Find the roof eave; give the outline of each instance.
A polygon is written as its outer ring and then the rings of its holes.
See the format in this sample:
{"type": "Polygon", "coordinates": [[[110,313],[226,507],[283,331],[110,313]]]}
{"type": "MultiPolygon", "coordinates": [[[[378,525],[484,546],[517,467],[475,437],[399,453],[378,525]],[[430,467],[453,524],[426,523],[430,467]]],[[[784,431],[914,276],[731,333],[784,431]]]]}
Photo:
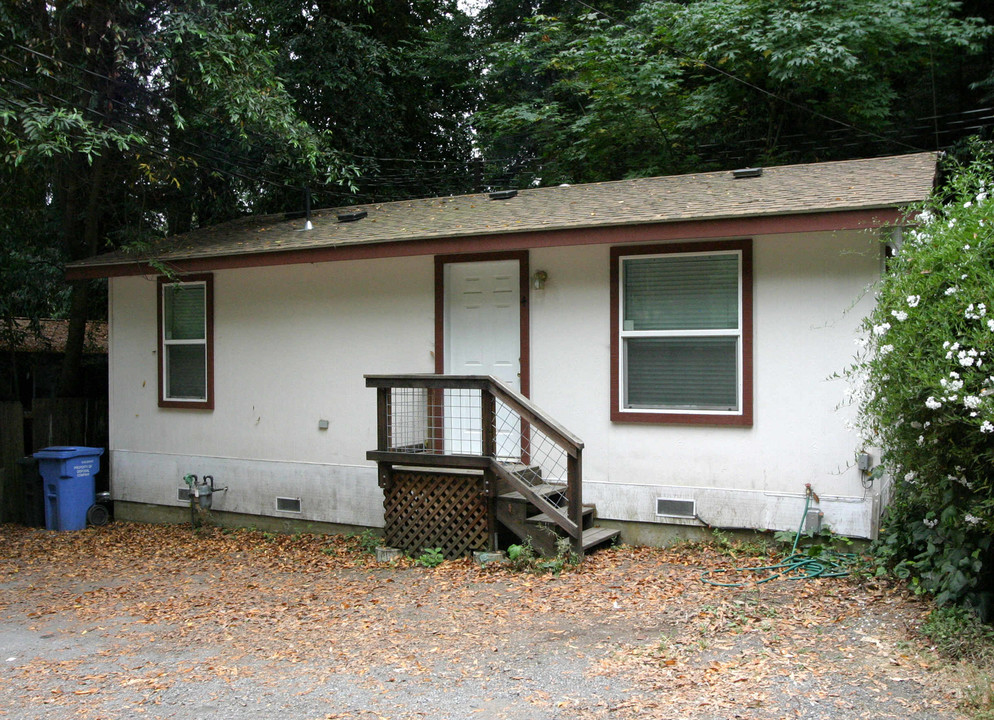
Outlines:
{"type": "MultiPolygon", "coordinates": [[[[365,259],[581,245],[745,237],[757,235],[840,230],[867,229],[895,223],[903,217],[903,210],[893,205],[880,205],[854,209],[824,209],[801,213],[714,216],[706,219],[694,218],[665,219],[551,228],[497,229],[484,233],[458,233],[369,241],[349,241],[304,248],[274,248],[157,258],[157,262],[180,274],[212,270],[365,259]]],[[[160,274],[148,258],[103,262],[84,261],[67,267],[66,278],[70,280],[160,274]]]]}

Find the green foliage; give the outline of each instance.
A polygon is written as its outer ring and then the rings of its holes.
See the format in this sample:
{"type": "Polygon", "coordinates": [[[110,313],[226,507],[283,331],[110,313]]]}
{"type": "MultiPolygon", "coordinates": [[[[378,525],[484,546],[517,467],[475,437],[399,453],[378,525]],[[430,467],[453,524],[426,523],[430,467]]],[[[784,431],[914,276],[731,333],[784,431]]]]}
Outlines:
{"type": "Polygon", "coordinates": [[[975,612],[967,608],[948,606],[935,609],[919,629],[920,634],[931,644],[938,653],[945,657],[994,667],[994,628],[982,622],[975,612]]]}
{"type": "Polygon", "coordinates": [[[544,558],[538,555],[532,545],[527,539],[520,544],[514,544],[508,547],[507,553],[511,569],[518,572],[525,572],[537,574],[551,573],[558,576],[563,570],[578,565],[580,559],[573,551],[570,538],[560,538],[556,543],[556,551],[554,556],[550,558],[544,558]]]}
{"type": "Polygon", "coordinates": [[[375,531],[367,528],[359,533],[351,536],[356,539],[363,552],[371,554],[375,554],[377,547],[382,543],[382,539],[375,531]]]}
{"type": "MultiPolygon", "coordinates": [[[[941,81],[963,55],[980,53],[992,29],[981,20],[965,17],[958,1],[936,0],[925,4],[896,0],[853,0],[843,3],[808,2],[785,3],[774,0],[692,0],[612,4],[605,13],[577,13],[544,7],[519,27],[519,34],[493,45],[485,90],[487,101],[476,117],[483,144],[495,154],[507,155],[513,148],[541,159],[541,169],[517,181],[550,184],[693,171],[727,153],[740,164],[797,161],[900,151],[902,146],[881,140],[879,134],[892,132],[903,140],[920,117],[933,111],[921,103],[920,75],[928,67],[941,81]],[[826,142],[826,133],[842,131],[847,142],[826,142]],[[849,132],[843,124],[854,124],[866,132],[849,132]]],[[[941,84],[936,102],[943,100],[941,84]]]]}
{"type": "Polygon", "coordinates": [[[951,602],[971,604],[985,617],[990,617],[994,571],[991,537],[994,525],[994,221],[989,193],[994,185],[994,167],[989,149],[978,146],[976,159],[968,166],[952,165],[949,183],[908,215],[910,224],[899,252],[891,258],[879,289],[877,307],[864,322],[864,347],[849,375],[859,406],[859,424],[867,441],[883,448],[882,462],[893,479],[893,500],[875,553],[920,590],[934,594],[940,604],[951,602]]]}
{"type": "Polygon", "coordinates": [[[441,564],[445,561],[445,557],[442,548],[424,548],[421,555],[414,559],[414,564],[428,568],[434,568],[441,564]]]}
{"type": "Polygon", "coordinates": [[[972,610],[960,607],[948,606],[935,609],[919,628],[919,634],[931,645],[931,649],[941,656],[959,662],[959,674],[965,676],[966,692],[958,704],[972,720],[994,720],[994,628],[982,622],[972,610]]]}

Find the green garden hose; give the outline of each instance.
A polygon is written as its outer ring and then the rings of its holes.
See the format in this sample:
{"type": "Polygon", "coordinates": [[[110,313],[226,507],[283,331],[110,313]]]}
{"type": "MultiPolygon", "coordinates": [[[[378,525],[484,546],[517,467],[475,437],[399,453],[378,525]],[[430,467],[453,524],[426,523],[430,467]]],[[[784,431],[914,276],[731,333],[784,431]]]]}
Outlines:
{"type": "Polygon", "coordinates": [[[844,577],[850,574],[849,567],[858,560],[855,553],[842,553],[835,551],[824,551],[815,556],[796,552],[810,505],[814,493],[809,484],[807,488],[806,501],[800,524],[796,533],[790,555],[778,564],[756,567],[737,567],[703,571],[700,577],[702,582],[721,587],[744,587],[747,582],[721,582],[708,578],[713,574],[733,572],[746,573],[767,573],[763,578],[753,581],[753,584],[762,584],[781,577],[790,580],[807,580],[821,578],[844,577]]]}

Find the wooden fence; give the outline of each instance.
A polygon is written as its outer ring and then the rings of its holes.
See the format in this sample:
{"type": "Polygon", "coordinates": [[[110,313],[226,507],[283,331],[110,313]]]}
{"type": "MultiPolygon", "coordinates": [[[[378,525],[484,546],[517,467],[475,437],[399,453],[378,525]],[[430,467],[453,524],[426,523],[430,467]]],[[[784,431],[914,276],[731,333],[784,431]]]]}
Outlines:
{"type": "MultiPolygon", "coordinates": [[[[23,522],[24,495],[28,491],[24,486],[25,464],[17,462],[45,447],[71,445],[106,447],[108,443],[108,416],[106,400],[79,398],[62,399],[35,399],[31,410],[25,410],[20,402],[0,402],[0,522],[23,522]]],[[[108,462],[106,457],[101,464],[108,462]]]]}

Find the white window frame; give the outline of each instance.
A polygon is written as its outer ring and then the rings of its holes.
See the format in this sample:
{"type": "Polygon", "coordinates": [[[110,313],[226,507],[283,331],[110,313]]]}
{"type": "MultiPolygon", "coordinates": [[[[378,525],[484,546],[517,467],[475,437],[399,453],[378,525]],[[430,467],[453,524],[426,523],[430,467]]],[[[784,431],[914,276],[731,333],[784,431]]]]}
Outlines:
{"type": "Polygon", "coordinates": [[[213,279],[211,275],[198,275],[176,280],[160,278],[158,288],[157,317],[159,356],[159,407],[213,409],[213,279]],[[204,290],[203,320],[204,324],[204,337],[195,339],[167,339],[166,334],[166,324],[167,288],[174,288],[178,286],[202,286],[204,290]],[[204,348],[205,367],[203,396],[195,398],[170,396],[168,367],[169,347],[200,346],[204,348]]]}
{"type": "Polygon", "coordinates": [[[744,254],[742,249],[728,249],[693,252],[667,252],[620,255],[618,259],[619,289],[618,305],[619,351],[618,383],[619,414],[630,414],[717,416],[742,416],[744,412],[744,372],[743,349],[744,308],[743,285],[744,254]],[[700,330],[625,330],[625,270],[628,261],[678,257],[714,256],[733,255],[737,257],[738,312],[737,329],[700,330]],[[710,409],[693,407],[681,408],[660,408],[630,407],[627,396],[628,358],[628,340],[635,338],[691,338],[696,337],[732,337],[736,339],[736,408],[730,410],[710,409]]]}

